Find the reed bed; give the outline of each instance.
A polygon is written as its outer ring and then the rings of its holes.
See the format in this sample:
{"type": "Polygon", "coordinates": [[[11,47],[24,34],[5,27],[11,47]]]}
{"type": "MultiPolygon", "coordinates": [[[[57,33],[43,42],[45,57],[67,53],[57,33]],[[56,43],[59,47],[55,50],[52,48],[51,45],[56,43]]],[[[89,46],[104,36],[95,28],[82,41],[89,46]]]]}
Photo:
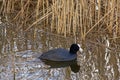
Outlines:
{"type": "Polygon", "coordinates": [[[7,22],[8,22],[14,25],[15,27],[13,31],[18,32],[19,30],[28,31],[32,29],[34,29],[34,34],[38,28],[44,31],[48,30],[49,31],[56,34],[57,33],[66,36],[74,36],[78,33],[81,38],[81,39],[85,40],[88,35],[89,37],[89,34],[95,34],[95,33],[99,34],[103,34],[107,35],[112,39],[118,39],[120,35],[120,14],[119,16],[120,10],[120,0],[1,0],[0,3],[1,4],[0,9],[1,16],[4,17],[6,23],[7,22]]]}

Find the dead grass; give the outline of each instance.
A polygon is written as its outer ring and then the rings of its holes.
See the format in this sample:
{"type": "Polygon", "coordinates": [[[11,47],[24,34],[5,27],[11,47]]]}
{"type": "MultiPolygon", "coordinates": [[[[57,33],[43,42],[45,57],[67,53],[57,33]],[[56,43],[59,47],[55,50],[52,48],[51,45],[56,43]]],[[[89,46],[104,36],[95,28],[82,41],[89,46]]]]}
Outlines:
{"type": "Polygon", "coordinates": [[[90,33],[95,32],[100,32],[110,35],[110,38],[117,39],[115,38],[120,36],[120,25],[119,27],[120,21],[120,14],[119,16],[120,10],[120,0],[1,0],[0,3],[1,3],[1,7],[0,11],[2,16],[5,16],[6,21],[10,22],[11,23],[16,26],[15,31],[19,31],[21,29],[25,30],[23,31],[28,31],[32,28],[36,29],[35,30],[35,32],[38,28],[44,30],[44,29],[48,29],[52,32],[54,32],[66,36],[70,35],[75,36],[77,32],[80,35],[81,39],[85,40],[87,35],[88,37],[90,33]]]}

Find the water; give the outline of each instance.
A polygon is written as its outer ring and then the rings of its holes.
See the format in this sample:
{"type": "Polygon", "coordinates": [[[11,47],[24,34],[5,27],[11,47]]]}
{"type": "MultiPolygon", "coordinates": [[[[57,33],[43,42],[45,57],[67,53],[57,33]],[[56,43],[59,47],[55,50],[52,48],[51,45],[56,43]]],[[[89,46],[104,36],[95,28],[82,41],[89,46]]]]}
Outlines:
{"type": "MultiPolygon", "coordinates": [[[[38,30],[36,35],[33,35],[32,31],[25,33],[24,34],[22,30],[18,33],[20,34],[12,34],[12,37],[10,31],[6,32],[8,31],[4,29],[1,34],[2,34],[1,40],[0,43],[1,43],[0,47],[1,51],[0,56],[0,80],[120,80],[120,57],[119,44],[113,44],[104,36],[97,38],[97,39],[96,43],[94,39],[85,40],[87,41],[82,43],[81,42],[79,37],[66,37],[55,34],[49,34],[43,31],[39,30],[38,30]],[[50,68],[50,65],[47,65],[41,61],[40,61],[36,58],[39,57],[41,53],[51,49],[61,47],[68,49],[69,49],[70,45],[75,42],[76,42],[82,45],[83,50],[82,54],[81,52],[78,52],[78,55],[77,62],[74,63],[80,66],[80,67],[77,72],[72,71],[75,67],[75,71],[78,67],[74,66],[72,68],[68,65],[66,66],[67,63],[59,63],[61,65],[56,65],[58,63],[48,62],[49,64],[51,63],[55,65],[55,66],[52,66],[55,68],[50,68]]],[[[71,64],[72,62],[68,63],[71,64]]]]}

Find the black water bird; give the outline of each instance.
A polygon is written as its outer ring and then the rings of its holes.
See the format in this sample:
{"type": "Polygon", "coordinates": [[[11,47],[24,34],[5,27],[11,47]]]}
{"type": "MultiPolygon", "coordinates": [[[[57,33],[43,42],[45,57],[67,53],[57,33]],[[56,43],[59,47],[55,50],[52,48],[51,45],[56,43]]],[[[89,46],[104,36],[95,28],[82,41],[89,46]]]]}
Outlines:
{"type": "Polygon", "coordinates": [[[50,50],[42,54],[39,58],[39,59],[44,60],[57,61],[71,61],[76,59],[77,57],[77,52],[80,48],[80,45],[78,44],[72,44],[69,51],[65,49],[61,48],[57,48],[57,49],[50,50]]]}

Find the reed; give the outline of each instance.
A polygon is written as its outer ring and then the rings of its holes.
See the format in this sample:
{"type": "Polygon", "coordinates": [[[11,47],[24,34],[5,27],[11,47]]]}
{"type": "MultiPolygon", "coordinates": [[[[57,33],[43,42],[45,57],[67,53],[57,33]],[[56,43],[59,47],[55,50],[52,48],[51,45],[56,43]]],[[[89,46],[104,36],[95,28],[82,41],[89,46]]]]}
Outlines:
{"type": "Polygon", "coordinates": [[[15,25],[16,27],[14,31],[18,31],[21,29],[25,30],[23,31],[28,31],[32,28],[33,29],[35,29],[34,33],[36,36],[36,31],[37,29],[41,29],[45,31],[48,30],[51,32],[56,34],[57,33],[66,36],[75,36],[77,32],[80,35],[81,39],[85,40],[87,36],[88,36],[94,32],[100,33],[102,33],[100,32],[111,35],[109,36],[115,39],[120,36],[120,30],[119,23],[120,25],[120,20],[119,16],[120,10],[119,3],[120,5],[120,0],[77,0],[1,0],[0,3],[1,4],[0,9],[1,7],[0,12],[2,16],[5,16],[6,21],[7,21],[15,25]]]}

